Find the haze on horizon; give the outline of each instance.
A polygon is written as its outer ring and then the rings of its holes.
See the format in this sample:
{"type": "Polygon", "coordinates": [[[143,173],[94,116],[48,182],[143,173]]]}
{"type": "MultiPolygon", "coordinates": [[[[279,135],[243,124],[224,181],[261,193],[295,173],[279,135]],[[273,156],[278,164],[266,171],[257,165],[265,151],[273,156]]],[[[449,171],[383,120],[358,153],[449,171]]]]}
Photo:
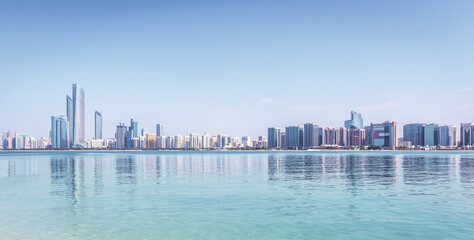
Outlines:
{"type": "Polygon", "coordinates": [[[86,138],[93,138],[93,117],[96,110],[103,114],[104,137],[113,137],[118,122],[129,124],[131,116],[139,122],[139,127],[154,133],[156,123],[165,123],[165,136],[208,131],[212,135],[223,133],[239,136],[248,135],[254,138],[259,135],[266,135],[267,127],[293,125],[315,122],[322,126],[342,127],[351,110],[361,112],[365,125],[389,120],[397,121],[401,130],[402,124],[420,122],[459,125],[460,122],[474,122],[474,5],[473,1],[278,1],[240,1],[236,2],[198,1],[0,1],[0,130],[9,129],[35,136],[47,136],[50,129],[51,115],[66,114],[65,98],[74,82],[84,87],[86,111],[86,138]]]}

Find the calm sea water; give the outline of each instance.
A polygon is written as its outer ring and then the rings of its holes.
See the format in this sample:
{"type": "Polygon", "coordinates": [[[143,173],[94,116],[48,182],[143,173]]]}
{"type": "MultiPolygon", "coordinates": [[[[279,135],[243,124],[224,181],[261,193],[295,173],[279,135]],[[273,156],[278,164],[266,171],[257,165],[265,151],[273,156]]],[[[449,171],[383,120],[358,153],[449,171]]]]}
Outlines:
{"type": "Polygon", "coordinates": [[[60,152],[4,153],[0,154],[0,239],[474,239],[474,154],[467,152],[446,152],[415,153],[395,152],[242,152],[238,153],[152,152],[60,152]]]}

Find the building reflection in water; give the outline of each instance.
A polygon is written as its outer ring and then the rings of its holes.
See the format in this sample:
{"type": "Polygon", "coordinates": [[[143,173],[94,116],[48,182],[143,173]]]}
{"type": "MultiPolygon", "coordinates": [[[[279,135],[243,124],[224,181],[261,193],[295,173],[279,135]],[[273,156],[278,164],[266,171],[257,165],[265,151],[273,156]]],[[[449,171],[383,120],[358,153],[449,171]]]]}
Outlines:
{"type": "Polygon", "coordinates": [[[379,154],[270,154],[268,157],[268,181],[294,181],[303,180],[326,185],[328,188],[332,184],[339,184],[342,180],[346,181],[347,188],[352,189],[359,189],[369,186],[383,186],[391,188],[403,185],[418,185],[443,184],[453,182],[459,179],[461,183],[474,183],[474,156],[463,156],[459,161],[460,155],[419,155],[413,154],[399,155],[389,154],[385,155],[379,154]]]}
{"type": "Polygon", "coordinates": [[[51,181],[52,189],[51,194],[57,196],[61,196],[65,197],[74,205],[78,203],[85,193],[84,180],[84,160],[81,158],[67,157],[62,158],[51,158],[50,162],[51,174],[51,181]]]}

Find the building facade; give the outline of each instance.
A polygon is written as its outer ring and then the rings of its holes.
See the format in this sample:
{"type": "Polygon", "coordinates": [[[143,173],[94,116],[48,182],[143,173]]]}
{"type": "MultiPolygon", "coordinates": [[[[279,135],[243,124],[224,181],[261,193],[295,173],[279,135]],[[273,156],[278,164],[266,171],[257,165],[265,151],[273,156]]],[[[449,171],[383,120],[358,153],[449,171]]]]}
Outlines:
{"type": "Polygon", "coordinates": [[[363,119],[360,113],[354,112],[356,111],[351,111],[351,119],[345,121],[345,128],[348,129],[362,129],[363,127],[363,119]]]}
{"type": "Polygon", "coordinates": [[[103,139],[102,130],[102,116],[100,112],[96,111],[95,112],[95,139],[103,139]]]}

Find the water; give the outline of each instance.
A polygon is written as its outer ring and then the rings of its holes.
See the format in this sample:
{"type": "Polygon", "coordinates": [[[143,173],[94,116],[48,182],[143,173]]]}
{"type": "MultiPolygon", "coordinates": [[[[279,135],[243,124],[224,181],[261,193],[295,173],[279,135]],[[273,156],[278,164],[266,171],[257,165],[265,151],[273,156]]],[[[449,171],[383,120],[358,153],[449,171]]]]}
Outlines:
{"type": "Polygon", "coordinates": [[[408,153],[404,152],[220,152],[213,153],[177,152],[63,152],[4,153],[0,154],[0,239],[7,239],[474,239],[474,154],[467,152],[408,153]]]}

